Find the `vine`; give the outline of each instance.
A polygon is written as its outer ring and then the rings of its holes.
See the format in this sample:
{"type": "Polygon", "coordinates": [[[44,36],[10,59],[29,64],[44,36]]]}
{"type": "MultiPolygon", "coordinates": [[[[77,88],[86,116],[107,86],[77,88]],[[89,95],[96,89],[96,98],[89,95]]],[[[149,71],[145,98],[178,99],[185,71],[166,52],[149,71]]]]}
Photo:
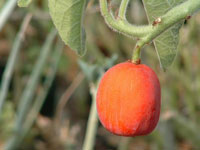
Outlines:
{"type": "Polygon", "coordinates": [[[107,0],[99,0],[101,9],[101,12],[105,20],[109,27],[115,31],[116,31],[130,37],[137,37],[139,38],[134,49],[132,58],[132,62],[138,64],[136,63],[140,62],[140,57],[141,49],[144,45],[149,43],[162,33],[177,23],[183,20],[189,18],[187,17],[197,12],[200,8],[200,0],[188,0],[185,2],[175,7],[170,10],[164,15],[156,19],[152,24],[142,26],[131,25],[126,19],[126,13],[127,7],[129,0],[122,0],[121,4],[120,5],[119,13],[117,19],[114,18],[110,9],[109,11],[107,0]]]}

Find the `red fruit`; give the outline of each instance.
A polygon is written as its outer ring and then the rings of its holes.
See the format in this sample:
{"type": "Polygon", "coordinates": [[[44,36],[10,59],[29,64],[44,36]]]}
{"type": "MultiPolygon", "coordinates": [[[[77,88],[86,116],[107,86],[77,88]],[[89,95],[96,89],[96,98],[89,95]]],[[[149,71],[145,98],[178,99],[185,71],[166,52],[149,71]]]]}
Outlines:
{"type": "Polygon", "coordinates": [[[112,67],[106,72],[101,80],[97,93],[97,109],[100,121],[107,130],[115,134],[123,136],[132,136],[145,135],[150,133],[156,126],[158,122],[160,113],[161,95],[160,84],[156,74],[152,69],[145,65],[141,64],[137,65],[130,62],[125,62],[112,67]]]}

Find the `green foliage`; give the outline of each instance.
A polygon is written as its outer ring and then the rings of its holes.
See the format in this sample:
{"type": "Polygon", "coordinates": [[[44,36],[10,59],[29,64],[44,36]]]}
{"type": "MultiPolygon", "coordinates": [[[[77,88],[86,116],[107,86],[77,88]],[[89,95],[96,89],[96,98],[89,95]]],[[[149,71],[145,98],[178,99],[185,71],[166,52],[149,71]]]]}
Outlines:
{"type": "Polygon", "coordinates": [[[98,80],[106,70],[113,66],[117,59],[118,58],[117,55],[114,55],[110,58],[104,58],[104,62],[103,64],[99,63],[94,64],[90,64],[82,60],[79,60],[78,62],[82,70],[86,76],[86,77],[90,83],[91,82],[96,83],[98,80]]]}
{"type": "MultiPolygon", "coordinates": [[[[163,67],[163,69],[165,69],[170,66],[173,62],[177,53],[177,48],[179,41],[179,30],[182,24],[183,23],[179,23],[168,30],[162,34],[157,38],[154,40],[154,44],[160,61],[161,67],[163,67]]],[[[185,1],[183,0],[176,0],[172,1],[164,0],[165,1],[157,0],[143,0],[143,1],[148,18],[149,22],[149,23],[153,24],[154,21],[159,17],[160,17],[165,14],[168,10],[172,8],[181,2],[185,1]]],[[[162,19],[160,23],[162,24],[162,19]]]]}
{"type": "MultiPolygon", "coordinates": [[[[20,144],[19,150],[34,148],[37,150],[42,149],[46,150],[50,148],[63,150],[66,149],[81,149],[85,134],[91,98],[88,92],[90,89],[86,81],[82,82],[76,90],[70,92],[69,104],[65,105],[62,117],[62,121],[58,122],[59,127],[52,125],[55,123],[50,119],[41,115],[32,115],[32,111],[38,112],[44,100],[45,94],[48,94],[46,101],[57,103],[65,92],[70,89],[70,83],[73,83],[76,78],[77,72],[82,71],[90,83],[95,81],[102,73],[115,64],[115,61],[121,62],[130,59],[131,51],[135,44],[136,40],[130,39],[121,34],[117,34],[108,28],[99,13],[97,1],[89,1],[91,2],[88,8],[87,15],[84,19],[87,33],[87,54],[80,60],[73,52],[69,52],[70,48],[66,47],[61,59],[58,68],[58,73],[50,89],[46,86],[50,86],[51,82],[47,81],[50,74],[54,74],[50,68],[51,64],[53,65],[52,57],[56,57],[54,53],[50,52],[35,89],[31,88],[32,97],[32,102],[25,119],[27,120],[21,123],[22,131],[20,135],[15,137],[17,140],[22,138],[23,133],[31,126],[28,126],[34,124],[24,138],[26,139],[16,144],[20,144]],[[42,117],[42,124],[47,125],[44,127],[40,126],[42,117]],[[117,54],[118,58],[112,55],[117,54]],[[77,64],[77,59],[79,62],[79,67],[77,64]],[[41,101],[40,97],[43,97],[41,101]]],[[[148,136],[129,138],[129,142],[118,141],[121,138],[108,133],[102,126],[98,126],[96,142],[94,150],[111,149],[119,149],[118,145],[123,145],[129,149],[133,148],[138,149],[161,150],[172,150],[183,149],[187,150],[199,148],[200,132],[199,126],[200,122],[199,116],[200,110],[200,101],[199,97],[200,85],[200,55],[199,51],[200,35],[200,15],[195,15],[181,28],[180,45],[181,53],[178,54],[176,60],[171,68],[165,73],[159,69],[159,62],[152,46],[148,45],[142,53],[142,63],[146,64],[152,67],[159,77],[162,89],[162,108],[159,126],[148,136]]],[[[3,111],[0,120],[0,149],[4,149],[2,145],[6,145],[10,138],[16,135],[13,131],[16,122],[17,114],[24,90],[31,89],[27,86],[29,74],[36,69],[32,68],[41,54],[41,46],[50,32],[51,22],[45,7],[47,1],[40,1],[34,1],[34,9],[37,14],[33,14],[33,19],[27,29],[17,63],[15,65],[12,81],[6,101],[3,107],[3,111]]],[[[16,7],[13,15],[6,20],[4,28],[2,28],[0,36],[0,49],[2,50],[0,54],[1,65],[5,66],[8,55],[10,55],[12,45],[19,27],[27,12],[34,12],[32,8],[23,9],[16,7]],[[5,50],[5,54],[1,53],[5,50]]],[[[161,40],[167,40],[167,45],[171,47],[172,44],[179,41],[171,41],[169,35],[161,40]]],[[[138,17],[143,18],[147,17],[142,15],[141,10],[134,10],[129,7],[134,14],[138,13],[138,17]]],[[[175,50],[169,58],[166,58],[166,62],[172,62],[173,60],[167,61],[175,58],[175,50]]],[[[178,29],[170,28],[175,30],[174,35],[178,37],[178,29]]],[[[1,4],[10,0],[0,0],[0,8],[2,8],[1,4]]],[[[140,24],[145,24],[146,20],[141,20],[140,24]]],[[[152,21],[161,15],[152,17],[152,21]]],[[[153,11],[159,10],[156,6],[153,11]]],[[[50,47],[56,52],[54,46],[50,47]]],[[[159,0],[147,0],[154,2],[159,0]]],[[[131,7],[134,1],[130,1],[131,7]]],[[[135,16],[131,21],[135,22],[135,16]]],[[[137,3],[142,7],[142,3],[137,3]]],[[[66,16],[72,14],[71,11],[66,16]]],[[[66,2],[71,0],[62,0],[66,2]]],[[[163,3],[168,0],[162,0],[163,3]]],[[[53,104],[54,109],[57,106],[53,104]]],[[[168,29],[163,35],[169,31],[168,29]]],[[[167,1],[172,3],[172,0],[167,1]]]]}
{"type": "Polygon", "coordinates": [[[50,14],[55,25],[63,41],[72,49],[76,51],[79,55],[83,55],[85,52],[85,43],[86,37],[85,32],[83,28],[83,23],[84,13],[87,2],[87,0],[49,0],[49,8],[50,14]]]}
{"type": "Polygon", "coordinates": [[[13,128],[14,118],[15,113],[14,110],[14,106],[12,102],[11,101],[7,101],[4,106],[3,112],[1,117],[0,120],[0,138],[1,140],[5,140],[11,136],[13,128]]]}
{"type": "Polygon", "coordinates": [[[21,7],[26,7],[33,1],[31,0],[18,0],[18,6],[21,7]]]}
{"type": "MultiPolygon", "coordinates": [[[[192,14],[197,8],[192,6],[199,3],[194,4],[193,2],[183,4],[175,10],[175,7],[186,0],[163,1],[157,0],[143,0],[143,1],[149,21],[149,25],[145,26],[136,26],[128,23],[126,19],[126,11],[129,0],[122,0],[120,6],[119,12],[117,17],[114,17],[108,6],[108,1],[104,0],[100,1],[101,12],[105,20],[109,27],[118,32],[130,37],[136,36],[140,39],[137,44],[132,59],[133,62],[137,62],[140,58],[140,51],[143,46],[153,40],[160,62],[162,68],[165,69],[170,66],[173,62],[176,56],[179,38],[179,30],[182,25],[181,19],[182,20],[188,15],[192,14]],[[164,23],[162,22],[163,16],[167,13],[169,14],[164,18],[166,19],[164,23]],[[186,15],[182,10],[187,6],[188,6],[186,15]],[[156,23],[154,21],[160,17],[160,22],[156,23]],[[178,11],[181,11],[180,15],[177,14],[178,11]],[[171,15],[175,15],[172,18],[170,20],[171,15]],[[179,24],[173,25],[178,22],[179,24]],[[168,10],[172,10],[171,12],[168,10]]],[[[76,51],[79,55],[83,55],[85,51],[85,32],[83,28],[83,23],[85,8],[87,4],[87,0],[80,1],[80,0],[73,1],[73,0],[64,1],[62,0],[49,0],[49,7],[51,16],[54,23],[59,32],[60,35],[64,42],[72,49],[76,51]]]]}

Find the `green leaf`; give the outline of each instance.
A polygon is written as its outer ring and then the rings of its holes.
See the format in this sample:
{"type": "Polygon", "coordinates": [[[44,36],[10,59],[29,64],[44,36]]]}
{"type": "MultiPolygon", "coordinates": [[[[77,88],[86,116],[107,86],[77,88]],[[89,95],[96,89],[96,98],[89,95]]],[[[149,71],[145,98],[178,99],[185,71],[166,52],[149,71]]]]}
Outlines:
{"type": "MultiPolygon", "coordinates": [[[[177,53],[177,49],[179,40],[179,30],[182,25],[182,23],[180,23],[175,25],[163,33],[158,37],[154,40],[154,44],[159,58],[161,67],[164,69],[165,69],[170,66],[173,62],[177,53]]],[[[175,6],[186,0],[143,0],[143,4],[144,4],[147,15],[150,24],[151,23],[152,24],[155,19],[163,15],[169,10],[175,6]]]]}
{"type": "Polygon", "coordinates": [[[84,12],[87,4],[87,0],[49,0],[49,4],[50,14],[55,25],[63,41],[72,49],[76,51],[79,55],[83,55],[85,51],[85,32],[83,28],[82,29],[83,24],[84,12]]]}
{"type": "Polygon", "coordinates": [[[33,1],[31,0],[18,0],[18,6],[21,7],[26,7],[33,1]]]}

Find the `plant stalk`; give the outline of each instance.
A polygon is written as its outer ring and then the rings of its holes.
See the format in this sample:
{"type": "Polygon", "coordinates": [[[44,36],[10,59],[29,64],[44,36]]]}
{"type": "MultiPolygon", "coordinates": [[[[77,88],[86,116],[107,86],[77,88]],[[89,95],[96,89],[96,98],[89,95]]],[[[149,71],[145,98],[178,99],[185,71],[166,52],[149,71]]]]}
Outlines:
{"type": "MultiPolygon", "coordinates": [[[[100,3],[101,13],[105,20],[105,21],[110,28],[117,32],[121,33],[125,35],[133,38],[134,37],[143,37],[147,35],[152,30],[151,26],[140,26],[132,25],[125,20],[118,18],[119,19],[115,19],[113,15],[109,9],[107,0],[99,0],[100,3]]],[[[128,3],[128,1],[124,1],[124,2],[120,4],[123,4],[120,11],[121,11],[120,14],[125,14],[126,11],[125,10],[126,6],[124,4],[128,3]]]]}
{"type": "Polygon", "coordinates": [[[187,1],[175,7],[170,10],[164,15],[159,18],[161,21],[160,23],[154,26],[152,24],[152,31],[144,37],[138,40],[138,41],[136,44],[135,50],[134,50],[132,58],[132,62],[136,62],[140,60],[140,54],[137,53],[140,53],[141,49],[144,45],[149,43],[165,31],[174,25],[184,20],[189,16],[194,14],[195,13],[200,10],[200,0],[187,0],[187,1]]]}
{"type": "Polygon", "coordinates": [[[144,45],[149,43],[162,33],[177,23],[181,21],[186,19],[188,16],[192,15],[198,11],[200,10],[200,0],[188,0],[175,7],[171,9],[164,15],[159,18],[160,22],[159,24],[155,25],[151,24],[143,26],[142,25],[140,26],[132,25],[125,20],[125,16],[127,7],[129,0],[122,0],[120,7],[119,14],[119,18],[115,19],[112,13],[109,9],[107,0],[99,0],[101,9],[101,12],[106,22],[110,28],[129,37],[133,38],[134,37],[138,37],[139,39],[136,45],[135,50],[133,53],[132,60],[134,62],[138,62],[140,59],[140,53],[141,49],[144,45]]]}
{"type": "Polygon", "coordinates": [[[8,61],[6,65],[6,67],[2,77],[2,81],[0,89],[0,115],[1,117],[2,108],[8,93],[8,89],[10,84],[11,78],[13,74],[15,65],[18,57],[18,53],[20,52],[21,45],[24,39],[26,29],[27,29],[29,23],[30,23],[32,16],[32,14],[27,14],[25,18],[20,29],[19,33],[17,35],[12,48],[11,52],[9,56],[8,61]]]}
{"type": "Polygon", "coordinates": [[[126,20],[126,13],[129,1],[130,0],[122,0],[120,5],[118,17],[122,19],[126,20]]]}
{"type": "Polygon", "coordinates": [[[20,101],[17,112],[17,118],[15,126],[15,134],[20,133],[22,129],[22,125],[29,109],[31,104],[34,92],[39,82],[40,77],[45,64],[48,57],[50,53],[52,43],[57,34],[56,30],[54,28],[49,34],[45,42],[38,59],[34,67],[28,82],[25,88],[20,101]]]}
{"type": "Polygon", "coordinates": [[[95,138],[98,126],[98,118],[96,106],[96,98],[97,86],[96,88],[93,84],[90,88],[90,90],[92,97],[92,103],[91,107],[88,121],[87,125],[86,134],[83,145],[83,150],[93,150],[94,148],[95,141],[96,137],[95,138]]]}

